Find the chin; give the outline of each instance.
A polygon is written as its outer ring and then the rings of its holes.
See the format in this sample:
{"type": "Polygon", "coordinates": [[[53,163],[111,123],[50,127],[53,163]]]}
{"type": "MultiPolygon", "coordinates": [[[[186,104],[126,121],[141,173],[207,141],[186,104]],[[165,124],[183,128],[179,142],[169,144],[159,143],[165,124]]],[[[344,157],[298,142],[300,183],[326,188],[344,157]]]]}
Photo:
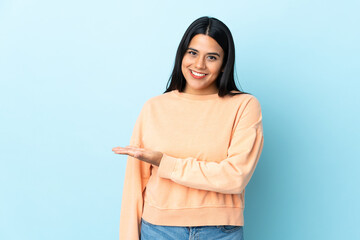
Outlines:
{"type": "Polygon", "coordinates": [[[207,88],[209,86],[206,86],[202,83],[198,84],[200,83],[192,83],[194,84],[187,82],[189,83],[187,83],[190,88],[197,90],[202,90],[207,88]]]}

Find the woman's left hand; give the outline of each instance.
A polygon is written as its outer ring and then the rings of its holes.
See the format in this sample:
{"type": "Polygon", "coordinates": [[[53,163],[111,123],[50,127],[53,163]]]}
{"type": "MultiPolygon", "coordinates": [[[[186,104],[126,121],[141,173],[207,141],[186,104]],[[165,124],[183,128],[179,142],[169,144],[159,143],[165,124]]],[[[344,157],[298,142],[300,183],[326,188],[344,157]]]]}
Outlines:
{"type": "Polygon", "coordinates": [[[149,150],[132,146],[127,146],[125,147],[113,147],[112,151],[117,154],[125,154],[138,159],[145,162],[158,166],[159,166],[160,163],[163,156],[163,153],[161,152],[149,150]]]}

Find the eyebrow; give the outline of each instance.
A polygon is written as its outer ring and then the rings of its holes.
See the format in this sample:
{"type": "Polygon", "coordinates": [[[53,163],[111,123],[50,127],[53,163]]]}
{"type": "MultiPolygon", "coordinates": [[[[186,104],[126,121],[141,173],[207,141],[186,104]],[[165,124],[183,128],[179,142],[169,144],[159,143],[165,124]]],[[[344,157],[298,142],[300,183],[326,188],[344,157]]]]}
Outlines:
{"type": "MultiPolygon", "coordinates": [[[[210,53],[206,53],[212,55],[218,55],[216,56],[220,57],[220,54],[216,52],[208,52],[210,53]]],[[[200,52],[198,50],[191,48],[186,49],[189,50],[189,49],[195,51],[196,52],[200,52]]]]}

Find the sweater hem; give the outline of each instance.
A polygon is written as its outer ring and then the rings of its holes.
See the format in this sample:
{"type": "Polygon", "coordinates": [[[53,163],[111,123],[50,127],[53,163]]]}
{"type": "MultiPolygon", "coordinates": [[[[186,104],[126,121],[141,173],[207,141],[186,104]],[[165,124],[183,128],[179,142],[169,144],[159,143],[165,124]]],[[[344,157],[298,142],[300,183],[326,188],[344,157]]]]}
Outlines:
{"type": "Polygon", "coordinates": [[[244,224],[243,208],[229,207],[213,207],[193,208],[171,209],[166,209],[166,210],[157,208],[151,205],[145,201],[144,206],[142,217],[145,221],[155,225],[172,226],[206,226],[229,225],[234,225],[243,226],[244,224]]]}

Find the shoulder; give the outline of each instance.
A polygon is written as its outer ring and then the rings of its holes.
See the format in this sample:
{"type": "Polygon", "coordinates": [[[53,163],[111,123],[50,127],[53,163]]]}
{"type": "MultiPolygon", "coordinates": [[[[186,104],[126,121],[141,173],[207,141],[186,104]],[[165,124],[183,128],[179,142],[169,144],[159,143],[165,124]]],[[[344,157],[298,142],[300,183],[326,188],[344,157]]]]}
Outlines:
{"type": "Polygon", "coordinates": [[[230,97],[232,101],[236,102],[236,103],[239,107],[246,108],[244,107],[257,108],[261,108],[260,102],[257,97],[251,94],[247,93],[242,93],[239,91],[234,91],[234,90],[230,92],[237,93],[239,93],[230,97]]]}
{"type": "Polygon", "coordinates": [[[162,94],[156,95],[154,96],[149,98],[145,101],[143,105],[143,109],[146,110],[151,108],[160,104],[166,103],[171,97],[172,92],[167,92],[162,94]]]}
{"type": "Polygon", "coordinates": [[[149,98],[145,103],[146,104],[150,105],[158,102],[162,102],[168,100],[172,93],[171,92],[167,92],[162,94],[156,95],[154,96],[149,98]]]}
{"type": "Polygon", "coordinates": [[[153,102],[164,101],[170,98],[173,93],[171,92],[167,92],[165,93],[159,94],[148,99],[148,102],[152,103],[153,102]]]}
{"type": "Polygon", "coordinates": [[[241,128],[247,127],[254,126],[262,122],[262,112],[260,103],[257,97],[251,94],[239,94],[233,96],[236,102],[237,106],[237,111],[236,122],[239,122],[241,125],[240,129],[241,128]]]}

